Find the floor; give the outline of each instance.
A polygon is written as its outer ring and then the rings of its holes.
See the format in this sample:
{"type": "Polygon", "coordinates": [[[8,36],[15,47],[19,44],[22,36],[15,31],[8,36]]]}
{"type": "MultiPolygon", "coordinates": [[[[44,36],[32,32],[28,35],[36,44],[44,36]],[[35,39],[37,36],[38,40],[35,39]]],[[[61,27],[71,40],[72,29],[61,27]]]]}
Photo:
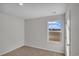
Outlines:
{"type": "Polygon", "coordinates": [[[22,47],[8,53],[3,55],[4,56],[64,56],[64,54],[63,53],[59,53],[51,51],[40,49],[35,48],[26,46],[24,46],[22,47]]]}

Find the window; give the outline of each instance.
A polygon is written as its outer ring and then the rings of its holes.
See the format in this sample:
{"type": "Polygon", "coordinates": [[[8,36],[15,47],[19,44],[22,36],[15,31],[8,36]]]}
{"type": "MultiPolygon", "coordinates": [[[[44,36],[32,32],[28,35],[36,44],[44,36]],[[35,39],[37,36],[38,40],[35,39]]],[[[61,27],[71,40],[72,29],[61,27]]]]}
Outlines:
{"type": "Polygon", "coordinates": [[[48,22],[48,29],[49,37],[49,41],[60,41],[61,33],[61,25],[62,25],[60,20],[56,20],[48,22]]]}

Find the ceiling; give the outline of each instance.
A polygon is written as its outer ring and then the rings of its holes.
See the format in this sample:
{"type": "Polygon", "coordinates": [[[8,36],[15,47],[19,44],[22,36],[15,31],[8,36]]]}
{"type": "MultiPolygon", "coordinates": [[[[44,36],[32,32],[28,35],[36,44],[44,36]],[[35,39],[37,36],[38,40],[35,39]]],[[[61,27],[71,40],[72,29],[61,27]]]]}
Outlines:
{"type": "Polygon", "coordinates": [[[55,15],[59,15],[65,13],[65,12],[67,8],[67,5],[69,4],[66,4],[62,3],[64,4],[60,3],[24,3],[23,5],[19,5],[19,3],[3,3],[5,4],[1,3],[0,4],[0,12],[1,12],[11,15],[16,16],[20,18],[26,19],[30,19],[35,18],[48,16],[55,15]]]}

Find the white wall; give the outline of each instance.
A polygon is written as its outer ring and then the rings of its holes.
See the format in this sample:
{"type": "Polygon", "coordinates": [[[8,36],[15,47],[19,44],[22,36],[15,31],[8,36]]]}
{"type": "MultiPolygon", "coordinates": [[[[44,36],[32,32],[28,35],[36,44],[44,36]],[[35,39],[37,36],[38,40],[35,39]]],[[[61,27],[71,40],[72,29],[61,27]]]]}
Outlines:
{"type": "MultiPolygon", "coordinates": [[[[25,26],[24,24],[25,28],[25,45],[28,46],[32,46],[32,47],[44,49],[53,51],[64,52],[64,35],[63,38],[60,42],[56,43],[54,42],[48,43],[47,40],[47,22],[52,20],[55,19],[60,19],[64,20],[64,15],[59,15],[61,16],[56,16],[48,17],[38,18],[29,20],[25,20],[25,26]]],[[[63,34],[64,34],[64,33],[63,32],[63,34]]]]}
{"type": "Polygon", "coordinates": [[[11,16],[10,16],[6,14],[0,13],[0,55],[12,50],[13,50],[24,45],[24,20],[11,16]]]}
{"type": "Polygon", "coordinates": [[[77,4],[72,4],[71,7],[71,55],[77,56],[78,55],[79,57],[79,3],[77,4]]]}

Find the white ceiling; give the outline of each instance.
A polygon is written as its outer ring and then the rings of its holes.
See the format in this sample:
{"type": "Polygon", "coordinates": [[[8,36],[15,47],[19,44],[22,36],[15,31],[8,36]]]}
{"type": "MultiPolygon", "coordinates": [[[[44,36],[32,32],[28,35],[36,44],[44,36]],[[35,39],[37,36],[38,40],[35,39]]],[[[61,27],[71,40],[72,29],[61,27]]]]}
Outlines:
{"type": "Polygon", "coordinates": [[[55,15],[59,15],[65,13],[65,12],[67,8],[67,4],[57,3],[25,3],[21,6],[17,3],[6,3],[4,4],[0,4],[0,12],[6,13],[10,15],[16,16],[24,19],[29,19],[41,17],[55,15]]]}

